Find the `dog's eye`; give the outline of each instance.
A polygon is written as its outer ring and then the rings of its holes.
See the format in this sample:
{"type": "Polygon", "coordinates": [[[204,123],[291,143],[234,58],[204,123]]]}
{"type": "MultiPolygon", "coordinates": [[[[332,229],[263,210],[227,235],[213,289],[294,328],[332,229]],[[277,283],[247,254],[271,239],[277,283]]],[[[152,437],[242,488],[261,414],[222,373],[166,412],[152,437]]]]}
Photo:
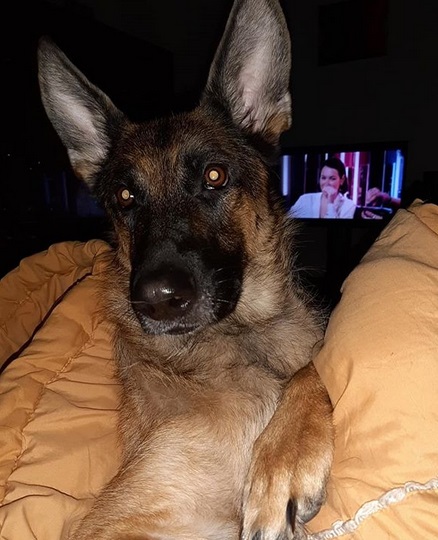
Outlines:
{"type": "Polygon", "coordinates": [[[120,206],[124,208],[128,208],[134,204],[135,200],[134,194],[125,186],[122,186],[117,190],[116,195],[117,201],[120,206]]]}
{"type": "Polygon", "coordinates": [[[214,165],[210,165],[205,169],[204,174],[204,184],[207,189],[215,189],[223,187],[228,183],[228,174],[226,169],[222,166],[214,165]]]}

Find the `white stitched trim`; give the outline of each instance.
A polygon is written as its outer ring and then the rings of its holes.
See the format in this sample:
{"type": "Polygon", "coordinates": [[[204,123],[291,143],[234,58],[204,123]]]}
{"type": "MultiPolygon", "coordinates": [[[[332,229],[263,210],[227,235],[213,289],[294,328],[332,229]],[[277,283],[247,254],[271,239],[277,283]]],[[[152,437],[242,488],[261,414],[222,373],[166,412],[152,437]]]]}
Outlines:
{"type": "Polygon", "coordinates": [[[363,504],[355,514],[353,518],[346,521],[338,521],[334,522],[331,529],[327,529],[320,532],[309,534],[306,540],[327,540],[340,537],[353,532],[359,527],[362,522],[378,512],[388,507],[396,504],[403,500],[409,494],[415,492],[422,492],[435,489],[438,489],[438,476],[423,484],[415,482],[408,482],[401,487],[392,489],[382,495],[379,499],[370,501],[363,504]]]}

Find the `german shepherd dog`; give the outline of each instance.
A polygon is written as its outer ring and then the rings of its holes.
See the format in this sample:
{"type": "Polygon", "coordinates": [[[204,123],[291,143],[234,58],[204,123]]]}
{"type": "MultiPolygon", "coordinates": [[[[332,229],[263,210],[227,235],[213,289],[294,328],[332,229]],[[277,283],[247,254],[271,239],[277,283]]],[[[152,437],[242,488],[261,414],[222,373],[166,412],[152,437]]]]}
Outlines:
{"type": "Polygon", "coordinates": [[[131,123],[109,98],[87,79],[48,38],[41,38],[39,48],[39,75],[42,99],[48,115],[65,146],[75,173],[89,185],[113,222],[116,244],[104,296],[107,314],[114,327],[114,354],[123,392],[120,408],[120,428],[123,450],[121,468],[96,499],[93,506],[70,538],[76,540],[233,540],[305,539],[305,523],[318,511],[325,495],[325,485],[331,464],[333,439],[330,401],[311,361],[322,336],[324,323],[300,286],[292,266],[294,255],[294,227],[274,191],[270,167],[282,132],[291,126],[291,103],[289,91],[290,41],[285,19],[277,0],[236,0],[212,65],[199,106],[193,111],[144,123],[131,123]]]}

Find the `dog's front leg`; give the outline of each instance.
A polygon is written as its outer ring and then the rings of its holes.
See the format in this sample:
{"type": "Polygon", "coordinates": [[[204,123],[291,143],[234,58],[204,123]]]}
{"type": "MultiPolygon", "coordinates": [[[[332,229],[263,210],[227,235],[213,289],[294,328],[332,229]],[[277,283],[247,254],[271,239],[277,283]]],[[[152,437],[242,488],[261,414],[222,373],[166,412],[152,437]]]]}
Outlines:
{"type": "Polygon", "coordinates": [[[296,373],[286,388],[278,407],[269,424],[259,437],[254,446],[251,464],[245,487],[243,506],[243,521],[242,540],[263,540],[296,539],[305,538],[304,523],[311,519],[318,511],[325,497],[325,486],[333,457],[333,440],[332,407],[326,390],[313,364],[310,363],[296,373]]]}

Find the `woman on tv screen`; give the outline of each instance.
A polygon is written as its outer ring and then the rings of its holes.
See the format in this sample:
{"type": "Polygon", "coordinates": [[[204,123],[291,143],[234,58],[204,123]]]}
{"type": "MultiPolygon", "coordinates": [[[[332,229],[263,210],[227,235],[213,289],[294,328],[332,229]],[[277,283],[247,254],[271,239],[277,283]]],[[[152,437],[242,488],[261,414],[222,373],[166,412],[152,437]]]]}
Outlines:
{"type": "Polygon", "coordinates": [[[320,192],[302,194],[290,209],[290,216],[300,218],[332,218],[351,219],[355,216],[356,204],[344,194],[347,188],[346,183],[346,171],[344,163],[338,157],[329,157],[322,164],[319,180],[320,192]]]}

